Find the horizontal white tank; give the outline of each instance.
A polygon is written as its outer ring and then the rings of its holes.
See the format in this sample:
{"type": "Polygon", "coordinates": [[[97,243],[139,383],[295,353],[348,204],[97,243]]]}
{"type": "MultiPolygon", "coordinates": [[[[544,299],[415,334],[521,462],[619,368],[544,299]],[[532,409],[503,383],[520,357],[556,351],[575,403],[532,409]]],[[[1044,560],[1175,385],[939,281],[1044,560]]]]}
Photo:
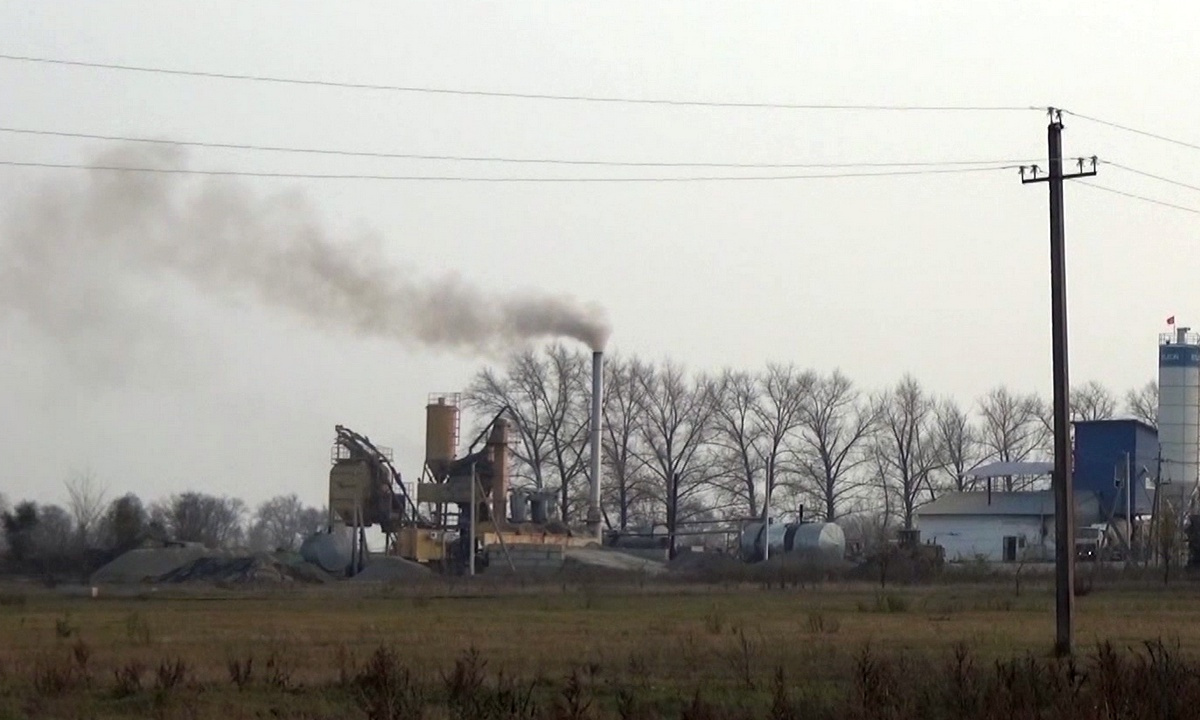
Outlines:
{"type": "MultiPolygon", "coordinates": [[[[771,556],[784,553],[805,555],[822,561],[835,562],[843,560],[845,555],[845,536],[840,526],[832,523],[796,523],[790,524],[769,524],[766,534],[771,556]]],[[[763,522],[752,522],[744,526],[740,539],[740,550],[743,559],[748,562],[761,561],[763,554],[763,522]]]]}

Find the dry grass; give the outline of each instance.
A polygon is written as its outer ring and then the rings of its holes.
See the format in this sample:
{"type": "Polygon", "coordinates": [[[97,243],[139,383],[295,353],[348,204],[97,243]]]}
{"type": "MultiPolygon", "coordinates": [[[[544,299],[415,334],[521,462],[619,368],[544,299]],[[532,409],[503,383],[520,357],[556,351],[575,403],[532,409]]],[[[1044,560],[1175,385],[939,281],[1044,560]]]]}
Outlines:
{"type": "MultiPolygon", "coordinates": [[[[833,585],[788,590],[597,584],[508,587],[484,583],[403,590],[354,589],[284,593],[211,592],[124,598],[69,598],[44,592],[8,589],[0,606],[0,717],[124,717],[249,718],[409,717],[427,703],[426,717],[718,717],[716,707],[737,708],[748,717],[786,717],[789,704],[802,703],[811,710],[852,702],[866,673],[885,683],[897,659],[938,668],[925,675],[943,677],[947,659],[966,652],[975,668],[996,668],[995,661],[1046,655],[1053,633],[1052,599],[1048,587],[1025,584],[1018,598],[1007,584],[897,588],[833,585]]],[[[1163,639],[1179,659],[1200,650],[1200,606],[1191,587],[1100,589],[1078,600],[1080,648],[1092,649],[1107,641],[1123,659],[1125,648],[1144,648],[1144,641],[1163,639]]],[[[902,708],[886,716],[910,717],[902,708]]]]}

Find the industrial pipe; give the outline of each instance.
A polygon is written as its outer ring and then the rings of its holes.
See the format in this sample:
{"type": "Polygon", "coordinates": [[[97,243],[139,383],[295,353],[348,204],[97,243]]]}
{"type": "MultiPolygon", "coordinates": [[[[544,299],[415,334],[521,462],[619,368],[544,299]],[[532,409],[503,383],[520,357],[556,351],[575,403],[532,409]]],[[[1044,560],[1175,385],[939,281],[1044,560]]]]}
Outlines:
{"type": "Polygon", "coordinates": [[[589,534],[598,541],[602,541],[601,487],[601,459],[603,376],[603,355],[601,351],[594,351],[592,358],[592,383],[590,437],[590,473],[591,471],[589,502],[586,521],[589,534]]]}

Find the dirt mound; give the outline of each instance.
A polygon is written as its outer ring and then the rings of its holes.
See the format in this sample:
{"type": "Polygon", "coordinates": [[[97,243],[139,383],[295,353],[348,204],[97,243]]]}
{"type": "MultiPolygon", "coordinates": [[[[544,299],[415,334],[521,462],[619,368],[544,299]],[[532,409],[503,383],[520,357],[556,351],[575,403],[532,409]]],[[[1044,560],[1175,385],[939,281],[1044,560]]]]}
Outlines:
{"type": "Polygon", "coordinates": [[[369,557],[367,566],[359,573],[351,578],[352,581],[389,583],[396,582],[411,582],[429,578],[432,574],[430,570],[421,564],[398,557],[381,555],[369,557]]]}
{"type": "Polygon", "coordinates": [[[589,547],[585,548],[567,548],[564,553],[564,560],[567,565],[575,565],[590,568],[628,572],[642,572],[652,574],[658,574],[666,570],[665,565],[661,562],[611,549],[599,547],[589,547]]]}
{"type": "Polygon", "coordinates": [[[290,562],[266,553],[245,557],[202,557],[164,574],[158,578],[158,582],[169,583],[200,582],[215,583],[253,584],[264,583],[272,584],[297,582],[315,584],[329,581],[330,577],[318,568],[302,562],[290,562]]]}
{"type": "Polygon", "coordinates": [[[213,552],[202,547],[194,546],[180,547],[137,548],[126,552],[94,572],[91,578],[91,585],[111,584],[126,584],[153,581],[162,576],[206,556],[211,556],[213,552]]]}

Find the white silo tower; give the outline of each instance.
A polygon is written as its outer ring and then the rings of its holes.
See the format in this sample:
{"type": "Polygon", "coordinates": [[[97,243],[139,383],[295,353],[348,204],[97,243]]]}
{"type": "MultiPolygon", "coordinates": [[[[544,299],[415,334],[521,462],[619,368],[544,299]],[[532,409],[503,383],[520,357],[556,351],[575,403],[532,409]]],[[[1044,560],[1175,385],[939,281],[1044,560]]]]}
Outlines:
{"type": "Polygon", "coordinates": [[[1160,475],[1162,497],[1169,500],[1178,510],[1183,510],[1182,504],[1190,501],[1196,488],[1200,466],[1200,336],[1184,326],[1160,336],[1159,349],[1159,392],[1158,425],[1161,462],[1160,475]]]}

